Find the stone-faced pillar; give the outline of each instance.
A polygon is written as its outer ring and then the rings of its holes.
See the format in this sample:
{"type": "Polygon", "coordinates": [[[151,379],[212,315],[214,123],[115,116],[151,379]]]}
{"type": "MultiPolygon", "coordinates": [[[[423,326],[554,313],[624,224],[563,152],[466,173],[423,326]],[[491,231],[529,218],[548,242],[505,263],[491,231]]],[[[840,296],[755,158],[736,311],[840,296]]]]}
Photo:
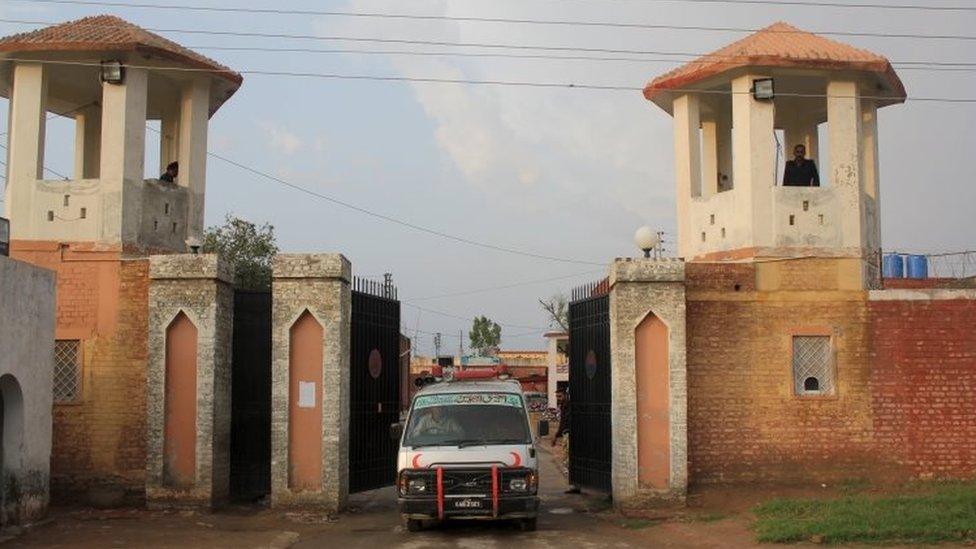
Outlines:
{"type": "Polygon", "coordinates": [[[636,507],[654,499],[681,499],[686,495],[687,477],[686,380],[684,263],[680,260],[618,259],[612,266],[609,279],[610,332],[612,373],[612,479],[614,504],[620,507],[636,507]]]}
{"type": "Polygon", "coordinates": [[[150,507],[193,507],[216,508],[226,501],[229,491],[230,432],[231,414],[231,356],[233,313],[233,276],[230,265],[211,255],[177,255],[151,256],[150,261],[149,315],[149,360],[147,376],[147,466],[146,491],[150,507]]]}
{"type": "Polygon", "coordinates": [[[302,505],[333,512],[345,506],[348,491],[349,398],[349,364],[351,317],[350,262],[340,254],[281,254],[273,262],[272,403],[272,506],[284,507],[302,505]]]}

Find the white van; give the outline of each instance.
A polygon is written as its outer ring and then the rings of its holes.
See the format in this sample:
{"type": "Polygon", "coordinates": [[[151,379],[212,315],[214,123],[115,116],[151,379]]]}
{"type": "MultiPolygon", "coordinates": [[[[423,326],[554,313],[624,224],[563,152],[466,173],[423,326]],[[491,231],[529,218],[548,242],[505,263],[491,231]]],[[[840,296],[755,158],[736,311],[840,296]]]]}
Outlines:
{"type": "Polygon", "coordinates": [[[425,521],[453,519],[517,519],[523,531],[535,531],[538,507],[538,462],[524,397],[517,381],[480,380],[474,381],[459,379],[464,372],[458,372],[455,379],[426,386],[415,395],[405,424],[394,425],[392,433],[400,438],[397,466],[398,508],[410,531],[420,531],[425,521]]]}

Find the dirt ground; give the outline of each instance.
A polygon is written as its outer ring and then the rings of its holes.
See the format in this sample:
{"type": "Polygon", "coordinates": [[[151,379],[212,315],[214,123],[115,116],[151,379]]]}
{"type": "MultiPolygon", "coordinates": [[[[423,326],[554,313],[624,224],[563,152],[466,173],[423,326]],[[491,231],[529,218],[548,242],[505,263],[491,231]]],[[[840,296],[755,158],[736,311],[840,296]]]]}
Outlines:
{"type": "Polygon", "coordinates": [[[567,486],[560,464],[560,448],[551,449],[547,441],[541,455],[541,510],[538,532],[522,533],[509,524],[461,522],[437,526],[418,533],[409,533],[399,524],[393,488],[353,495],[349,511],[334,517],[306,512],[281,512],[259,507],[232,506],[217,513],[147,511],[143,509],[100,510],[55,508],[47,521],[6,538],[5,547],[87,547],[96,548],[151,547],[188,549],[202,547],[238,549],[335,547],[344,549],[393,547],[416,548],[432,547],[485,548],[505,547],[600,548],[606,547],[727,548],[754,547],[749,508],[773,496],[836,495],[843,487],[811,489],[710,489],[693,493],[686,507],[662,509],[647,513],[622,515],[611,510],[606,496],[564,494],[567,486]]]}

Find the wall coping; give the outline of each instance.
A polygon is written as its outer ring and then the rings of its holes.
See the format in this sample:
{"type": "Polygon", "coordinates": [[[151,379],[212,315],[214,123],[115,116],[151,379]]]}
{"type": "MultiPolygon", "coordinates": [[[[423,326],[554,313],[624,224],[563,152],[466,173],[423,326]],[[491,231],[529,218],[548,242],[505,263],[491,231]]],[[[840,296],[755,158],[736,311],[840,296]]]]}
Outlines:
{"type": "Polygon", "coordinates": [[[609,286],[624,282],[683,282],[685,278],[685,263],[683,259],[675,258],[652,259],[648,258],[617,258],[611,266],[609,276],[609,286]]]}
{"type": "Polygon", "coordinates": [[[150,262],[149,277],[154,280],[177,279],[215,279],[232,285],[234,281],[233,267],[215,254],[167,254],[165,255],[153,255],[149,257],[150,262]]]}
{"type": "Polygon", "coordinates": [[[277,254],[272,262],[273,278],[278,279],[298,279],[311,278],[338,279],[348,283],[351,279],[351,262],[341,254],[337,253],[324,253],[320,254],[277,254]]]}
{"type": "Polygon", "coordinates": [[[901,301],[956,300],[976,300],[976,289],[956,289],[933,288],[929,289],[899,289],[869,290],[868,295],[868,301],[901,301]]]}

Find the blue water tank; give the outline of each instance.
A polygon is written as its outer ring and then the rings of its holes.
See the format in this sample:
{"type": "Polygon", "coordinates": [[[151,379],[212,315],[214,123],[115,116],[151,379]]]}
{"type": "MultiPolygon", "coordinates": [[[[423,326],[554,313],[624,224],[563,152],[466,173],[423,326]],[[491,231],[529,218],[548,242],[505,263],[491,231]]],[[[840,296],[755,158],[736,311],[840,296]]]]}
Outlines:
{"type": "Polygon", "coordinates": [[[885,254],[882,259],[882,276],[885,278],[904,278],[904,261],[902,256],[897,254],[885,254]]]}
{"type": "Polygon", "coordinates": [[[913,279],[924,279],[928,277],[928,264],[927,257],[923,255],[907,255],[907,277],[913,279]]]}

